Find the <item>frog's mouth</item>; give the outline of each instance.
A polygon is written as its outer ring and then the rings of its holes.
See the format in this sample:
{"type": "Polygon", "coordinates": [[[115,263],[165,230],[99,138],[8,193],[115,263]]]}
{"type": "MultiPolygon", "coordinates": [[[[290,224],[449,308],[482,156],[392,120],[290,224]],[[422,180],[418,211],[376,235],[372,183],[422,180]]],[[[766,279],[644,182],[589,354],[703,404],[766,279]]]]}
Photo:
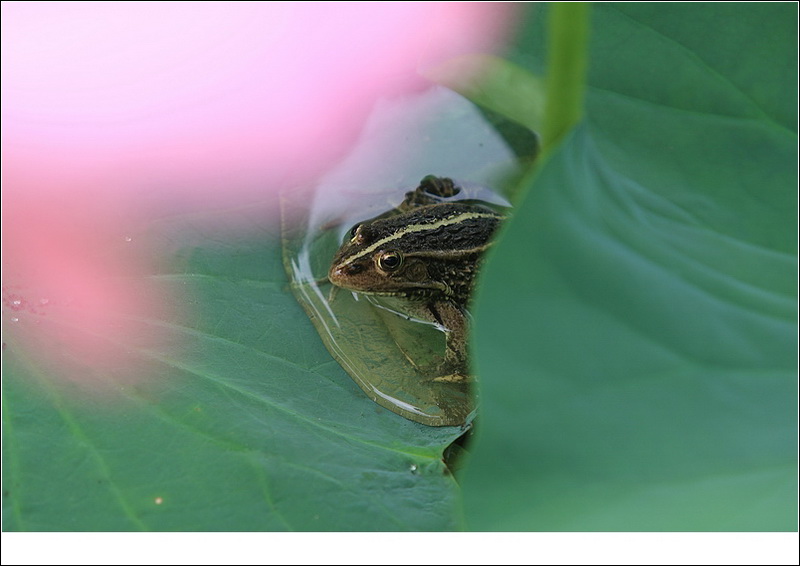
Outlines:
{"type": "Polygon", "coordinates": [[[434,281],[416,282],[392,280],[388,277],[383,281],[370,276],[363,266],[356,267],[354,262],[331,267],[327,277],[330,283],[338,287],[366,295],[405,297],[417,296],[421,297],[438,292],[449,295],[451,291],[447,285],[442,282],[434,281]]]}

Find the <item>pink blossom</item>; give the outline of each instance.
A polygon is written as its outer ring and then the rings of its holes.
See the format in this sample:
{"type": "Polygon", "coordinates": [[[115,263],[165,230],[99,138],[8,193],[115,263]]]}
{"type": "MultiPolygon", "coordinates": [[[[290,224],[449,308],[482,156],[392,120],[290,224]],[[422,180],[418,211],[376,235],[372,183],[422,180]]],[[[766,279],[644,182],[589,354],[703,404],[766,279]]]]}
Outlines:
{"type": "Polygon", "coordinates": [[[509,19],[508,5],[483,3],[79,2],[15,2],[2,4],[2,86],[4,322],[9,333],[58,361],[70,357],[97,369],[120,362],[119,352],[148,332],[133,319],[163,319],[165,304],[175,302],[146,286],[156,253],[126,240],[162,211],[238,205],[273,198],[277,190],[308,182],[346,153],[376,100],[426,87],[418,72],[455,56],[496,49],[509,19]]]}

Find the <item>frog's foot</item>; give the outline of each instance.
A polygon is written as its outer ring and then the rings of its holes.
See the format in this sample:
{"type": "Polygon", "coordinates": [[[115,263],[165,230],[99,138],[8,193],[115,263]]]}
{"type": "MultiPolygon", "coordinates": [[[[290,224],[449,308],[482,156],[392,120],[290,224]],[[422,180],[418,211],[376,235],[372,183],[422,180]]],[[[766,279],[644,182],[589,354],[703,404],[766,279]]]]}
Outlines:
{"type": "Polygon", "coordinates": [[[433,374],[437,376],[432,379],[433,382],[466,383],[475,381],[475,376],[469,373],[468,364],[463,360],[455,361],[446,357],[444,361],[440,363],[437,369],[433,374]]]}
{"type": "Polygon", "coordinates": [[[474,376],[461,372],[454,372],[448,374],[439,376],[432,379],[433,382],[448,383],[468,383],[474,381],[474,376]]]}

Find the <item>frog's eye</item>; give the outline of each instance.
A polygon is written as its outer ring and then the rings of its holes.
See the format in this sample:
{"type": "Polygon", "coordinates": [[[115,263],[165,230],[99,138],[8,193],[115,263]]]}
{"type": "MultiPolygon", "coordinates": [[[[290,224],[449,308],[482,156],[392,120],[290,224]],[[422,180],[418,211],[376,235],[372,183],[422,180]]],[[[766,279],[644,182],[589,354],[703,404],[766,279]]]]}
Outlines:
{"type": "Polygon", "coordinates": [[[401,253],[397,251],[388,251],[382,253],[378,259],[378,266],[385,271],[393,271],[397,269],[402,265],[403,257],[401,253]]]}

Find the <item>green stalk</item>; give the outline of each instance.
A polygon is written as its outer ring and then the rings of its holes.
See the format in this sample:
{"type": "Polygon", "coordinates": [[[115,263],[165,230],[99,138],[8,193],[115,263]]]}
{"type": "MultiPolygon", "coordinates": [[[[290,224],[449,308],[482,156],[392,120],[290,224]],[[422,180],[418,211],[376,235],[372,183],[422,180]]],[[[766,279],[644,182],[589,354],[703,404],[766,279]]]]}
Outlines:
{"type": "Polygon", "coordinates": [[[544,122],[541,134],[543,150],[547,153],[580,121],[582,115],[587,61],[590,5],[584,2],[557,2],[550,5],[548,32],[548,58],[546,82],[546,96],[544,122]]]}

